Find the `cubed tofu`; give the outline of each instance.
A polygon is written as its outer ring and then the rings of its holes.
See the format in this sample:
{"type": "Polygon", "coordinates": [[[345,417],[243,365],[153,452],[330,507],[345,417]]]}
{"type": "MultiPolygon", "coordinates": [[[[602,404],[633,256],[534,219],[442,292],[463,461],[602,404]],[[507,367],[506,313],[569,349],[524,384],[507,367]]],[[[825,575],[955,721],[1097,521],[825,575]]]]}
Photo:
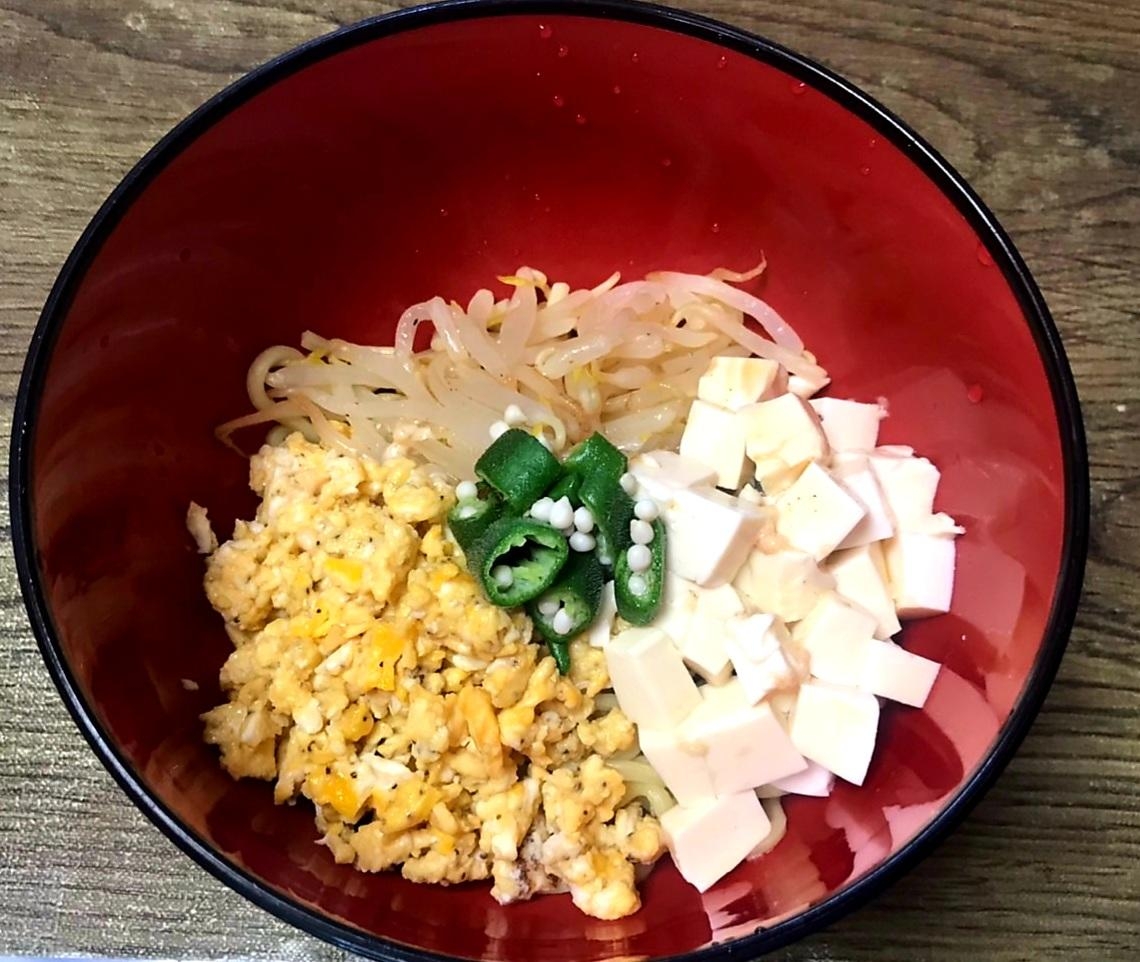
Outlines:
{"type": "Polygon", "coordinates": [[[787,393],[772,399],[743,407],[737,412],[746,444],[746,454],[755,466],[755,478],[770,495],[791,483],[808,462],[825,459],[830,451],[817,415],[807,402],[793,394],[787,393]]]}
{"type": "Polygon", "coordinates": [[[948,515],[934,512],[933,505],[941,473],[928,459],[915,456],[912,449],[900,446],[878,448],[868,459],[897,530],[934,535],[943,534],[949,535],[961,533],[963,529],[948,515]]]}
{"type": "Polygon", "coordinates": [[[811,379],[798,375],[788,375],[788,392],[806,400],[816,394],[830,383],[830,378],[826,375],[818,379],[811,379]]]}
{"type": "Polygon", "coordinates": [[[823,566],[835,578],[835,590],[841,597],[872,615],[876,621],[875,638],[886,640],[901,630],[879,545],[875,544],[833,552],[823,566]]]}
{"type": "Polygon", "coordinates": [[[814,681],[801,686],[791,724],[791,735],[794,745],[804,756],[849,782],[858,785],[863,784],[875,746],[880,710],[878,699],[868,692],[814,681]]]}
{"type": "Polygon", "coordinates": [[[755,609],[773,614],[786,623],[798,622],[813,608],[823,595],[834,587],[834,578],[822,570],[814,558],[803,552],[786,550],[769,553],[756,549],[751,552],[732,583],[744,600],[755,609]]]}
{"type": "Polygon", "coordinates": [[[879,423],[885,413],[878,403],[865,403],[852,400],[832,398],[818,398],[809,402],[819,417],[823,431],[833,452],[844,452],[849,451],[866,452],[875,448],[879,431],[879,423]]]}
{"type": "Polygon", "coordinates": [[[615,590],[613,581],[607,581],[603,586],[599,610],[597,615],[587,632],[587,639],[592,647],[605,648],[611,639],[613,624],[617,614],[615,590]]]}
{"type": "Polygon", "coordinates": [[[715,472],[715,485],[736,490],[741,484],[745,476],[746,457],[744,436],[741,423],[735,411],[699,399],[692,401],[678,451],[682,457],[707,466],[715,472]]]}
{"type": "Polygon", "coordinates": [[[795,705],[798,689],[794,691],[775,691],[765,700],[787,731],[790,727],[790,721],[795,705]]]}
{"type": "Polygon", "coordinates": [[[622,711],[636,724],[662,729],[667,729],[679,723],[702,702],[700,693],[685,667],[680,653],[668,636],[657,628],[631,628],[613,637],[604,650],[612,685],[622,711]]]}
{"type": "Polygon", "coordinates": [[[764,511],[713,488],[675,489],[667,500],[659,501],[667,533],[666,568],[682,578],[702,586],[713,587],[732,581],[766,522],[767,516],[764,511]]]}
{"type": "Polygon", "coordinates": [[[941,667],[939,663],[910,652],[891,642],[875,641],[870,644],[860,687],[873,694],[915,707],[923,707],[941,667]]]}
{"type": "Polygon", "coordinates": [[[685,666],[713,686],[724,685],[732,676],[733,668],[726,642],[723,620],[696,612],[691,620],[688,631],[680,647],[685,666]]]}
{"type": "Polygon", "coordinates": [[[683,457],[676,452],[665,450],[657,450],[635,456],[628,466],[645,495],[659,502],[665,500],[676,490],[716,484],[716,472],[707,466],[683,457]]]}
{"type": "Polygon", "coordinates": [[[703,701],[681,724],[679,734],[682,744],[703,755],[716,795],[724,795],[755,788],[803,769],[807,764],[768,704],[751,705],[739,682],[735,680],[721,687],[706,686],[702,691],[703,701]]]}
{"type": "Polygon", "coordinates": [[[892,594],[898,617],[904,620],[931,616],[948,612],[952,601],[956,556],[955,542],[952,536],[914,533],[903,531],[882,544],[892,594]]]}
{"type": "Polygon", "coordinates": [[[740,489],[737,494],[738,499],[746,503],[758,506],[766,503],[765,497],[761,491],[751,484],[747,484],[740,489]]]}
{"type": "Polygon", "coordinates": [[[687,666],[711,684],[724,685],[732,675],[732,666],[726,645],[726,622],[744,612],[744,606],[734,588],[729,583],[715,588],[704,588],[692,584],[690,589],[695,601],[695,609],[690,619],[688,628],[680,644],[682,656],[687,666]]]}
{"type": "Polygon", "coordinates": [[[639,746],[646,759],[659,776],[680,805],[690,805],[715,796],[710,770],[703,753],[694,751],[691,746],[683,743],[679,728],[657,729],[639,725],[638,732],[639,746]]]}
{"type": "Polygon", "coordinates": [[[825,797],[831,794],[835,778],[835,774],[813,761],[809,761],[807,768],[800,772],[787,776],[772,783],[772,787],[785,793],[817,797],[825,797]]]}
{"type": "Polygon", "coordinates": [[[696,611],[696,585],[679,577],[667,568],[665,575],[661,608],[653,622],[653,626],[665,632],[673,641],[680,648],[688,634],[690,625],[696,611]]]}
{"type": "Polygon", "coordinates": [[[727,621],[724,645],[731,660],[731,666],[749,702],[755,705],[774,691],[794,688],[802,681],[807,672],[807,657],[791,657],[790,639],[782,623],[772,615],[760,613],[735,618],[727,621]]]}
{"type": "Polygon", "coordinates": [[[807,616],[793,628],[792,638],[809,656],[811,674],[821,680],[842,685],[857,685],[862,680],[869,646],[874,637],[876,622],[873,616],[843,600],[838,594],[833,592],[824,596],[807,616]]]}
{"type": "Polygon", "coordinates": [[[833,455],[830,468],[831,476],[865,509],[865,515],[839,544],[838,548],[850,548],[886,539],[894,534],[893,516],[887,505],[875,474],[872,470],[867,455],[847,452],[833,455]]]}
{"type": "Polygon", "coordinates": [[[746,405],[775,397],[787,392],[787,372],[779,363],[769,359],[750,357],[746,358],[730,357],[713,357],[704,375],[698,381],[697,398],[734,411],[746,405]]]}
{"type": "Polygon", "coordinates": [[[681,876],[701,892],[705,892],[746,858],[769,835],[771,823],[754,792],[748,791],[729,796],[704,800],[693,805],[678,805],[664,813],[660,819],[663,834],[675,864],[681,876]]]}
{"type": "Polygon", "coordinates": [[[795,482],[775,498],[777,532],[784,537],[793,548],[805,552],[820,561],[833,551],[865,516],[865,509],[817,463],[811,462],[803,471],[795,482]]]}

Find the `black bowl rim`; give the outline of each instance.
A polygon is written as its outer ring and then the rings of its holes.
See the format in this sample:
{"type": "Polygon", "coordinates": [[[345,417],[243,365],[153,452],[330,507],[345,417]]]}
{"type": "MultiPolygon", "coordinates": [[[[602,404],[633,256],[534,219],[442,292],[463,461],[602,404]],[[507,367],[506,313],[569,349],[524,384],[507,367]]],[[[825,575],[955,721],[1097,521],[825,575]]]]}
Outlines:
{"type": "Polygon", "coordinates": [[[774,42],[704,16],[636,0],[443,0],[366,19],[305,43],[260,66],[219,92],[177,125],[142,158],[108,197],[75,245],[54,284],[32,337],[17,395],[11,443],[10,499],[13,543],[21,589],[40,651],[52,678],[83,736],[127,795],[180,849],[229,887],[277,917],[335,945],[384,962],[450,962],[454,957],[406,946],[335,921],[273,889],[211,848],[150,792],[129,761],[112,742],[82,694],[65,659],[42,588],[32,520],[31,463],[39,404],[52,349],[84,273],[131,203],[176,156],[207,128],[272,84],[316,62],[366,42],[408,30],[460,19],[516,15],[557,15],[616,19],[696,37],[774,66],[837,101],[903,150],[968,220],[1014,292],[1034,336],[1050,384],[1062,450],[1066,496],[1064,544],[1057,584],[1039,655],[1017,703],[984,760],[949,803],[922,831],[864,876],[819,903],[766,929],[669,958],[698,962],[728,962],[767,953],[822,928],[861,905],[902,876],[947,837],[995,781],[1021,743],[1048,692],[1064,652],[1080,600],[1089,531],[1089,487],[1086,443],[1077,392],[1057,328],[1025,263],[1002,227],[961,175],[907,125],[857,87],[826,68],[774,42]]]}

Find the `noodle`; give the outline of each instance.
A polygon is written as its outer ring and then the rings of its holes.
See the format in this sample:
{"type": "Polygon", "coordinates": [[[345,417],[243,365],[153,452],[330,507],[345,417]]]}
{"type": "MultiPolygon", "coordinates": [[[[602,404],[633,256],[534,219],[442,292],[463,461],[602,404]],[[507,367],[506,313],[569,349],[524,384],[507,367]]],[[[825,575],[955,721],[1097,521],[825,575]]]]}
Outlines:
{"type": "Polygon", "coordinates": [[[636,799],[644,800],[651,814],[658,817],[676,804],[661,778],[641,754],[632,759],[610,758],[606,763],[621,775],[626,784],[626,793],[622,804],[627,804],[636,799]]]}
{"type": "Polygon", "coordinates": [[[247,371],[247,393],[256,413],[228,422],[218,430],[224,441],[237,429],[273,421],[350,453],[382,452],[407,423],[424,429],[409,445],[457,477],[469,477],[492,428],[508,407],[517,406],[534,430],[542,430],[558,453],[598,429],[628,454],[677,435],[700,377],[714,356],[755,356],[774,359],[813,385],[822,386],[828,378],[780,315],[759,298],[731,285],[755,278],[764,268],[764,261],[744,273],[722,269],[706,276],[664,271],[624,285],[616,272],[593,288],[574,290],[526,266],[500,280],[514,288],[509,298],[499,300],[486,288],[473,293],[465,307],[438,296],[409,307],[399,316],[392,347],[359,345],[306,332],[301,342],[305,352],[282,345],[261,352],[247,371]],[[429,349],[415,351],[416,333],[426,321],[435,330],[429,349]],[[747,326],[751,317],[767,336],[747,326]]]}

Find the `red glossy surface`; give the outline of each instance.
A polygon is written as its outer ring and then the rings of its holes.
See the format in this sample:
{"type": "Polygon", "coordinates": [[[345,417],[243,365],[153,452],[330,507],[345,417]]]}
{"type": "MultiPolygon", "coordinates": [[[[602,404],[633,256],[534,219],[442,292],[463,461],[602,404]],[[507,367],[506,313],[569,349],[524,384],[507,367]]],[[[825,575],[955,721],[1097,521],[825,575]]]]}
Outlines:
{"type": "Polygon", "coordinates": [[[750,57],[659,29],[582,18],[512,16],[442,25],[375,40],[303,69],[246,102],[194,141],[133,203],[82,282],[51,362],[34,451],[34,521],[47,595],[72,669],[103,725],[165,805],[224,856],[286,895],[364,931],[443,953],[495,959],[579,960],[677,953],[771,925],[850,883],[922,829],[977,767],[1018,698],[1036,655],[1059,568],[1064,495],[1060,446],[1045,372],[1015,298],[964,219],[902,151],[823,94],[750,57]],[[524,262],[578,284],[612,272],[751,266],[762,248],[771,264],[762,291],[797,327],[832,373],[837,394],[888,399],[883,441],[913,443],[945,472],[939,505],[965,523],[954,612],[907,628],[906,645],[947,664],[924,711],[891,708],[866,786],[839,788],[830,799],[790,801],[788,837],[771,855],[742,867],[703,897],[681,882],[666,858],[645,884],[643,911],[617,923],[584,919],[564,896],[499,908],[480,885],[449,890],[351,872],[315,845],[308,811],[273,807],[268,786],[230,782],[201,741],[197,715],[219,699],[215,678],[229,644],[199,590],[201,566],[182,527],[187,502],[197,499],[223,524],[250,505],[243,462],[213,441],[213,425],[244,410],[243,375],[251,356],[270,342],[294,342],[302,330],[384,343],[399,307],[437,292],[460,297],[524,262]]]}

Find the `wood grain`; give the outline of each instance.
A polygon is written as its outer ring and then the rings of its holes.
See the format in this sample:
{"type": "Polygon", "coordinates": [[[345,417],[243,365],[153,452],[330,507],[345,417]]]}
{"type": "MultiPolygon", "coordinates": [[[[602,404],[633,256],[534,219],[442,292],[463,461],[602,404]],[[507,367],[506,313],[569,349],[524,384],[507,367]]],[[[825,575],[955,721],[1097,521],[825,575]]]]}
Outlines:
{"type": "MultiPolygon", "coordinates": [[[[952,840],[873,905],[775,957],[785,960],[1122,960],[1140,958],[1140,475],[1136,441],[1140,404],[1140,351],[1137,347],[1140,266],[1140,3],[1028,0],[998,4],[901,0],[696,0],[683,5],[751,29],[813,57],[855,81],[916,127],[971,181],[1014,237],[1045,293],[1063,335],[1078,380],[1090,439],[1094,529],[1084,601],[1069,651],[1045,709],[1011,768],[952,840]]],[[[131,164],[180,117],[240,73],[301,41],[393,5],[349,0],[0,0],[0,418],[7,433],[25,346],[54,274],[93,211],[131,164]]],[[[340,959],[342,954],[278,923],[199,871],[133,810],[84,746],[39,663],[18,596],[10,549],[0,555],[0,698],[0,952],[108,954],[147,957],[340,959]]]]}

